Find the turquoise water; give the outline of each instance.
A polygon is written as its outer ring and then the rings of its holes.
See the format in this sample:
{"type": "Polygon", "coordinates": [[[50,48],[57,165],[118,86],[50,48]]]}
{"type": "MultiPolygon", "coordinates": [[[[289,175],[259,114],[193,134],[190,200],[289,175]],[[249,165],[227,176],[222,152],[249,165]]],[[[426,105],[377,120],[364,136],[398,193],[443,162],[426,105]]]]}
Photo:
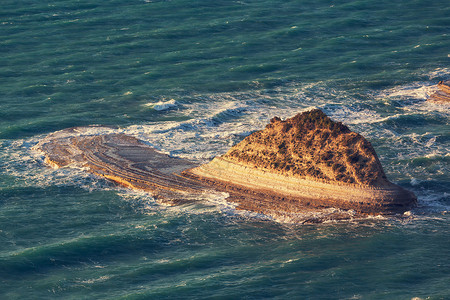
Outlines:
{"type": "Polygon", "coordinates": [[[345,299],[450,299],[450,217],[450,152],[449,108],[425,102],[437,81],[450,79],[450,7],[446,1],[268,1],[132,1],[20,1],[3,0],[0,9],[0,299],[9,299],[345,299]],[[314,225],[297,225],[234,209],[222,195],[211,195],[195,204],[173,207],[158,205],[149,195],[121,188],[76,169],[50,169],[44,165],[42,155],[31,148],[48,133],[73,126],[100,124],[116,126],[111,131],[129,133],[171,155],[204,162],[221,153],[250,133],[263,127],[273,115],[288,117],[315,106],[371,140],[390,179],[417,194],[419,206],[396,220],[382,217],[314,225]]]}

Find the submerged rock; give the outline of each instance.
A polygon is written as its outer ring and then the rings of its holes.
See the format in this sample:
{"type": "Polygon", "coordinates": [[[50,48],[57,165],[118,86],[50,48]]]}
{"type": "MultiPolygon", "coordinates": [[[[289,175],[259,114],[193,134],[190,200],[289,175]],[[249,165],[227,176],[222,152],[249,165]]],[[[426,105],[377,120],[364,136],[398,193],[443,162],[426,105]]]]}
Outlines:
{"type": "Polygon", "coordinates": [[[450,81],[440,81],[437,86],[438,87],[438,91],[437,91],[429,97],[428,101],[439,103],[441,103],[450,104],[450,81]]]}
{"type": "Polygon", "coordinates": [[[255,132],[233,147],[225,155],[214,158],[211,162],[200,166],[185,160],[169,157],[133,137],[116,133],[92,134],[89,127],[71,128],[49,135],[34,148],[43,152],[47,163],[53,167],[76,166],[129,187],[148,191],[164,202],[178,204],[200,198],[202,194],[214,190],[228,193],[228,201],[236,203],[238,208],[298,222],[319,222],[331,219],[342,219],[365,214],[387,214],[404,212],[416,203],[414,194],[388,181],[374,149],[366,139],[339,122],[334,122],[318,109],[294,116],[284,121],[276,117],[263,130],[255,132]]]}

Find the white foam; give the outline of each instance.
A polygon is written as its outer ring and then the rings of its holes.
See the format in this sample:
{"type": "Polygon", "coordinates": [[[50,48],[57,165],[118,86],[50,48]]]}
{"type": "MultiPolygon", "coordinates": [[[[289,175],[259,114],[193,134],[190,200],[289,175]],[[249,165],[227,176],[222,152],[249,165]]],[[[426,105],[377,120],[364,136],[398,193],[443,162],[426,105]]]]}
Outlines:
{"type": "Polygon", "coordinates": [[[434,93],[437,89],[436,84],[431,83],[418,82],[410,85],[406,85],[398,86],[385,90],[381,95],[381,96],[389,98],[398,98],[402,100],[417,99],[422,100],[426,100],[430,95],[434,93]]]}
{"type": "Polygon", "coordinates": [[[450,73],[450,68],[437,68],[437,69],[429,73],[428,76],[431,81],[441,80],[444,78],[448,77],[450,73]]]}
{"type": "Polygon", "coordinates": [[[436,83],[441,80],[444,75],[448,76],[450,69],[448,68],[440,68],[428,74],[430,81],[426,82],[416,82],[404,85],[395,86],[395,87],[384,90],[376,94],[375,97],[379,100],[400,101],[404,104],[408,104],[400,108],[404,111],[402,112],[417,113],[417,112],[424,113],[441,113],[448,117],[450,116],[450,110],[448,106],[433,102],[426,101],[430,96],[438,90],[436,83]]]}
{"type": "Polygon", "coordinates": [[[172,109],[176,107],[177,107],[178,104],[177,104],[176,100],[172,99],[171,100],[165,101],[160,101],[156,103],[149,103],[145,104],[145,106],[152,107],[154,110],[161,111],[172,109]]]}
{"type": "Polygon", "coordinates": [[[373,110],[367,108],[362,110],[354,110],[350,107],[340,107],[330,110],[332,118],[337,121],[340,121],[348,125],[363,125],[381,123],[385,122],[392,119],[396,119],[400,117],[405,115],[404,113],[400,113],[387,116],[380,115],[377,111],[373,110]]]}
{"type": "Polygon", "coordinates": [[[95,278],[83,280],[78,281],[79,283],[84,284],[92,284],[106,281],[112,278],[111,277],[111,276],[104,275],[106,276],[101,276],[97,278],[95,278]]]}
{"type": "Polygon", "coordinates": [[[64,168],[56,169],[48,168],[44,163],[44,157],[41,152],[33,150],[33,146],[37,144],[39,137],[35,137],[28,140],[16,140],[7,145],[3,144],[2,151],[0,151],[0,160],[5,174],[12,176],[17,179],[14,182],[9,184],[13,186],[28,187],[68,186],[75,186],[91,190],[100,188],[103,189],[110,189],[114,186],[106,181],[84,171],[83,168],[64,168]]]}

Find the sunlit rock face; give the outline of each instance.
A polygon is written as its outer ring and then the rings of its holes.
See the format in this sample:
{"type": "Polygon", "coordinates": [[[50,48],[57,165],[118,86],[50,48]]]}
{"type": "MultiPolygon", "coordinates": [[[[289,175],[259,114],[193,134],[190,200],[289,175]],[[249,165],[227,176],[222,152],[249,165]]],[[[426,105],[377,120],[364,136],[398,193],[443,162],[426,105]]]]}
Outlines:
{"type": "Polygon", "coordinates": [[[433,94],[429,97],[428,101],[444,104],[450,104],[450,81],[440,81],[437,86],[438,90],[433,94]]]}
{"type": "MultiPolygon", "coordinates": [[[[264,130],[255,132],[233,147],[223,156],[217,157],[207,164],[188,170],[184,174],[226,189],[232,186],[238,186],[238,190],[246,191],[251,190],[260,192],[272,200],[272,204],[278,202],[277,207],[283,207],[283,200],[288,199],[299,206],[305,205],[311,207],[330,207],[349,209],[368,214],[399,212],[405,211],[415,203],[416,199],[413,194],[388,181],[374,149],[366,139],[339,122],[334,122],[321,111],[315,109],[284,120],[274,117],[264,130]]],[[[296,211],[296,205],[287,206],[283,208],[296,211]]],[[[250,210],[256,210],[259,208],[251,206],[250,210]]]]}
{"type": "Polygon", "coordinates": [[[295,116],[283,121],[275,116],[265,129],[252,134],[228,151],[223,158],[243,165],[247,165],[279,174],[300,178],[311,179],[335,183],[344,183],[366,185],[380,185],[388,182],[372,145],[359,134],[351,131],[348,127],[339,122],[334,122],[320,110],[316,109],[295,116]]]}

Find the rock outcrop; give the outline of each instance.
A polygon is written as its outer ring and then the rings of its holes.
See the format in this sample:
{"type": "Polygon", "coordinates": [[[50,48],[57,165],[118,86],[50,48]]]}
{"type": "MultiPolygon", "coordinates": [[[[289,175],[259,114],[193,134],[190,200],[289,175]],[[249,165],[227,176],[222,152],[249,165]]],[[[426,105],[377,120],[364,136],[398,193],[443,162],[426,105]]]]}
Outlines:
{"type": "Polygon", "coordinates": [[[440,81],[437,86],[438,87],[438,91],[437,91],[429,97],[428,101],[429,101],[437,103],[441,103],[450,104],[450,81],[440,81]]]}
{"type": "Polygon", "coordinates": [[[34,147],[44,153],[46,163],[54,167],[76,166],[126,186],[147,191],[163,202],[177,204],[193,201],[212,190],[228,193],[227,201],[237,203],[237,208],[301,222],[314,222],[370,214],[387,214],[404,212],[416,203],[415,195],[388,181],[372,146],[366,139],[341,123],[333,121],[317,108],[285,120],[274,117],[264,130],[255,132],[233,147],[225,154],[201,166],[188,161],[167,156],[135,138],[122,134],[92,134],[89,127],[71,128],[50,135],[34,147]],[[354,212],[344,214],[342,210],[354,212]]]}
{"type": "MultiPolygon", "coordinates": [[[[275,116],[265,129],[251,134],[221,157],[217,157],[207,164],[183,172],[183,174],[222,188],[226,190],[233,186],[239,191],[252,190],[265,194],[273,203],[277,197],[282,199],[287,198],[300,206],[321,207],[334,207],[372,214],[406,211],[416,200],[413,194],[388,181],[374,149],[366,139],[339,122],[334,122],[321,111],[316,109],[283,121],[275,116]]],[[[277,207],[282,210],[283,204],[278,203],[277,207]]],[[[256,206],[249,210],[257,210],[256,206]]],[[[258,206],[265,206],[259,202],[258,206]]]]}
{"type": "Polygon", "coordinates": [[[355,183],[361,185],[368,185],[381,184],[387,180],[373,147],[364,137],[352,131],[346,126],[339,122],[334,122],[321,111],[314,109],[284,121],[274,117],[264,130],[256,132],[246,138],[227,152],[222,158],[236,163],[261,169],[285,176],[337,183],[355,183]]]}
{"type": "Polygon", "coordinates": [[[191,201],[192,196],[202,194],[207,187],[198,182],[180,176],[181,171],[197,165],[185,160],[171,157],[157,151],[136,138],[123,134],[106,134],[98,135],[89,133],[93,127],[78,127],[63,130],[50,135],[35,146],[34,149],[43,152],[45,156],[45,163],[55,168],[66,167],[82,168],[89,172],[134,189],[144,190],[150,193],[160,201],[169,204],[179,204],[191,201]]]}

